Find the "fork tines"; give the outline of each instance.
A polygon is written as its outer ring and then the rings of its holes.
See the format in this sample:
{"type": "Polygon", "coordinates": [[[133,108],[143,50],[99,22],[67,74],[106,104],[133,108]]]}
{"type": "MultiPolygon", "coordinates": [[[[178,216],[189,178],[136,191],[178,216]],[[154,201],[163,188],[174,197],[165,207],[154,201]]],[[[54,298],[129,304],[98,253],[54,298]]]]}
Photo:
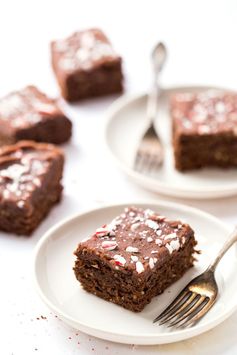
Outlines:
{"type": "Polygon", "coordinates": [[[161,325],[166,323],[168,327],[186,327],[194,324],[210,309],[214,302],[214,300],[209,298],[208,296],[199,294],[191,291],[187,288],[186,288],[180,292],[180,293],[174,300],[159,316],[154,319],[153,323],[160,321],[159,324],[161,325]]]}

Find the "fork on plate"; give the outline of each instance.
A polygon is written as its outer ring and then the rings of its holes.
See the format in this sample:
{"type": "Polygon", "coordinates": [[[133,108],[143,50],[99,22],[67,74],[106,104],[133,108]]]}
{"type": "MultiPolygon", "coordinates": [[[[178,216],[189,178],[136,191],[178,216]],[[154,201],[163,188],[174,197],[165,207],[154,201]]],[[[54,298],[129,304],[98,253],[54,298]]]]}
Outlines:
{"type": "Polygon", "coordinates": [[[157,108],[158,102],[160,95],[160,87],[158,83],[159,74],[161,71],[165,62],[167,54],[166,48],[164,44],[160,42],[155,47],[152,53],[153,74],[154,80],[151,91],[148,96],[147,105],[147,115],[148,125],[142,137],[140,142],[136,153],[134,165],[134,169],[140,172],[149,172],[157,169],[163,162],[163,148],[161,140],[155,128],[154,124],[157,113],[157,108]]]}
{"type": "Polygon", "coordinates": [[[159,316],[154,319],[153,323],[160,321],[159,325],[165,324],[169,327],[178,327],[183,328],[194,325],[196,323],[207,313],[217,300],[218,292],[218,286],[215,279],[214,273],[219,262],[226,252],[237,240],[237,227],[235,227],[229,238],[225,243],[214,260],[209,266],[206,271],[193,279],[186,286],[178,295],[174,300],[159,316]]]}

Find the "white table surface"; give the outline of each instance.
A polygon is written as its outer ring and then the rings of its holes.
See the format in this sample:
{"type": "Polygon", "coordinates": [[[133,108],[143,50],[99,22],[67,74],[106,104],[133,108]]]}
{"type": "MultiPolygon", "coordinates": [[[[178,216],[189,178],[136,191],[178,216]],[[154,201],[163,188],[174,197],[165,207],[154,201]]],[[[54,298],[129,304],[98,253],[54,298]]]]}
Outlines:
{"type": "MultiPolygon", "coordinates": [[[[51,96],[58,94],[58,89],[50,68],[48,44],[51,39],[63,37],[78,29],[97,26],[103,28],[125,60],[126,84],[128,94],[146,91],[150,83],[149,54],[152,45],[159,39],[164,40],[169,49],[169,59],[163,75],[163,85],[208,84],[237,89],[237,48],[236,44],[237,22],[237,4],[236,0],[210,1],[150,1],[109,1],[73,0],[53,1],[2,1],[0,3],[0,96],[29,83],[35,84],[51,96]]],[[[72,141],[64,147],[67,159],[64,181],[65,188],[63,202],[56,207],[31,238],[21,238],[11,235],[0,233],[0,355],[52,354],[59,355],[81,354],[122,355],[131,353],[147,355],[152,354],[236,354],[237,312],[222,324],[207,333],[184,342],[168,345],[146,347],[111,343],[91,337],[68,327],[46,308],[35,292],[32,282],[32,252],[36,243],[48,228],[65,217],[77,212],[110,202],[136,201],[149,198],[158,200],[166,198],[146,191],[136,186],[123,175],[113,163],[107,153],[102,139],[106,108],[112,103],[114,98],[109,98],[84,102],[74,106],[62,105],[73,120],[74,128],[72,141]]],[[[229,199],[201,201],[180,201],[212,213],[229,224],[236,224],[237,196],[229,199]]]]}

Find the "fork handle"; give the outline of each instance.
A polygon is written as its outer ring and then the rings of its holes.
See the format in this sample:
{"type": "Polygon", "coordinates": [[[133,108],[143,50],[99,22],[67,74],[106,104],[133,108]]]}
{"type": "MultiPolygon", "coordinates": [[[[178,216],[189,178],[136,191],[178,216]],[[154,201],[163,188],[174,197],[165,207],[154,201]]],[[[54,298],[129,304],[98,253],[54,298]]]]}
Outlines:
{"type": "Polygon", "coordinates": [[[151,123],[155,120],[157,113],[158,104],[158,100],[160,93],[160,86],[158,82],[158,78],[160,70],[159,71],[156,67],[153,74],[154,76],[152,87],[149,94],[148,93],[147,110],[147,118],[150,122],[151,123]]]}
{"type": "Polygon", "coordinates": [[[217,256],[212,262],[209,266],[207,270],[207,271],[211,271],[214,273],[217,266],[220,261],[224,255],[229,249],[237,240],[237,225],[231,234],[229,238],[224,244],[222,248],[220,250],[217,256]]]}
{"type": "Polygon", "coordinates": [[[165,45],[161,42],[159,42],[155,47],[153,50],[152,54],[153,82],[150,92],[148,95],[147,108],[147,119],[151,122],[149,123],[153,123],[155,119],[157,114],[157,110],[158,100],[160,93],[159,76],[159,74],[161,71],[165,62],[167,53],[165,45]]]}

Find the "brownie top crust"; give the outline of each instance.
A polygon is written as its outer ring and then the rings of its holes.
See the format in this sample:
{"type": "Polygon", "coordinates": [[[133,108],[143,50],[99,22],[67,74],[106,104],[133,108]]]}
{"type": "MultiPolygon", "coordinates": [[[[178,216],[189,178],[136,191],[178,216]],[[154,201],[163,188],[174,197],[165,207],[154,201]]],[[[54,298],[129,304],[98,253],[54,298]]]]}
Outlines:
{"type": "Polygon", "coordinates": [[[51,44],[53,54],[55,63],[57,63],[57,67],[63,71],[67,72],[82,71],[88,71],[99,66],[104,65],[108,66],[121,60],[117,53],[113,49],[109,40],[101,30],[96,29],[83,30],[85,31],[76,32],[69,37],[65,39],[54,41],[51,44]]]}
{"type": "Polygon", "coordinates": [[[31,142],[32,141],[23,141],[11,146],[7,146],[0,149],[0,199],[1,203],[12,202],[18,206],[16,207],[23,208],[26,202],[33,193],[42,186],[44,177],[47,173],[53,161],[57,159],[63,159],[63,154],[61,150],[52,145],[48,144],[31,142]]]}
{"type": "Polygon", "coordinates": [[[166,217],[160,215],[149,209],[144,210],[136,207],[130,207],[125,209],[123,213],[117,217],[109,224],[97,229],[94,235],[89,239],[79,244],[78,248],[75,252],[76,256],[80,253],[92,253],[101,259],[106,259],[110,264],[112,268],[123,270],[124,269],[129,270],[137,274],[142,274],[146,275],[151,272],[155,265],[161,266],[171,258],[173,253],[177,251],[193,237],[194,233],[190,226],[179,221],[168,220],[166,217]]]}
{"type": "Polygon", "coordinates": [[[5,126],[9,128],[9,130],[15,130],[29,128],[42,121],[47,120],[53,117],[58,116],[63,116],[62,112],[57,105],[55,100],[49,98],[38,90],[35,86],[27,86],[21,90],[13,92],[4,97],[0,101],[0,124],[5,126]]]}
{"type": "Polygon", "coordinates": [[[228,132],[237,136],[237,94],[215,90],[209,90],[198,93],[179,93],[174,95],[171,99],[171,112],[175,125],[175,129],[179,132],[188,135],[196,134],[200,135],[224,133],[228,132]]]}

